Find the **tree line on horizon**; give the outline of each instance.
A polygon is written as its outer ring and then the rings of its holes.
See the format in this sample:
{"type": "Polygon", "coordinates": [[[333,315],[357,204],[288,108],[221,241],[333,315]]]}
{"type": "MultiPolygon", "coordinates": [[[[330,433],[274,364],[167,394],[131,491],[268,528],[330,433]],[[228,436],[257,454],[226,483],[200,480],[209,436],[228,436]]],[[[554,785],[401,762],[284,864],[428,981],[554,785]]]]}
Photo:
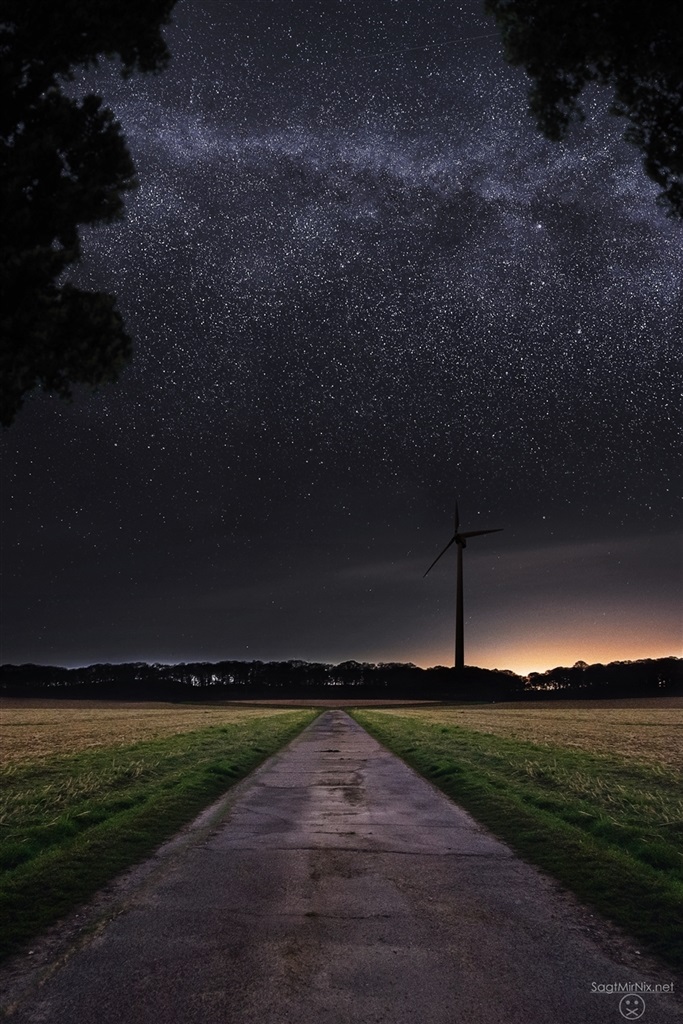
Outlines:
{"type": "Polygon", "coordinates": [[[468,667],[461,671],[441,666],[424,669],[410,663],[369,663],[350,660],[336,665],[298,660],[265,662],[229,660],[217,662],[196,662],[171,665],[153,663],[94,664],[86,667],[69,668],[29,664],[0,666],[0,695],[7,697],[40,697],[180,701],[228,699],[281,698],[423,699],[488,701],[569,698],[609,698],[672,695],[683,694],[683,659],[672,657],[589,665],[581,660],[571,667],[558,667],[523,677],[509,670],[496,670],[468,667]]]}

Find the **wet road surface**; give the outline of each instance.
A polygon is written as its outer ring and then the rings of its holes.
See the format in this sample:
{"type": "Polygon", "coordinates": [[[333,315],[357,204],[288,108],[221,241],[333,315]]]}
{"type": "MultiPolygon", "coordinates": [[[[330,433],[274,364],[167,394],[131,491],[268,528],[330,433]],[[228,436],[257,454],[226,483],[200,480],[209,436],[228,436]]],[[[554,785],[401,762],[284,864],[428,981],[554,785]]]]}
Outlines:
{"type": "Polygon", "coordinates": [[[676,997],[643,992],[644,1013],[635,994],[599,991],[595,986],[661,984],[668,976],[638,961],[637,954],[545,877],[519,859],[434,788],[379,745],[342,711],[327,711],[285,749],[236,788],[221,819],[166,856],[128,892],[119,913],[50,970],[39,972],[8,1000],[11,1021],[17,1024],[318,1024],[594,1024],[640,1019],[646,1024],[679,1024],[683,1017],[676,997]]]}

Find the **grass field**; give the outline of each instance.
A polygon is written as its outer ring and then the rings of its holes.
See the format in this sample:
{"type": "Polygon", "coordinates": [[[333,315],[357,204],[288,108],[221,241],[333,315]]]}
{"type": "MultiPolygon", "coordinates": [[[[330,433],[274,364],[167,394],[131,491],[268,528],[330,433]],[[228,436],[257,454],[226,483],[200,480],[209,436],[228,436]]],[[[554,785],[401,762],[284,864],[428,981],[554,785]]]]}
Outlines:
{"type": "Polygon", "coordinates": [[[28,940],[91,895],[117,873],[144,857],[250,770],[284,744],[316,716],[314,711],[300,710],[140,705],[82,703],[49,707],[43,702],[2,702],[0,740],[3,749],[0,782],[0,958],[21,948],[28,940]]]}
{"type": "Polygon", "coordinates": [[[183,705],[152,702],[134,702],[26,699],[0,699],[0,767],[37,761],[49,757],[105,747],[112,748],[197,730],[213,725],[233,724],[280,713],[282,709],[205,705],[183,705]]]}
{"type": "Polygon", "coordinates": [[[574,702],[356,711],[353,716],[383,743],[432,781],[525,857],[550,872],[582,899],[631,933],[641,944],[683,973],[683,698],[668,698],[663,704],[653,701],[574,702]]]}
{"type": "Polygon", "coordinates": [[[541,702],[454,706],[420,710],[419,720],[459,726],[473,731],[505,736],[538,744],[573,748],[599,754],[614,755],[683,773],[683,697],[665,697],[621,700],[541,702]]]}

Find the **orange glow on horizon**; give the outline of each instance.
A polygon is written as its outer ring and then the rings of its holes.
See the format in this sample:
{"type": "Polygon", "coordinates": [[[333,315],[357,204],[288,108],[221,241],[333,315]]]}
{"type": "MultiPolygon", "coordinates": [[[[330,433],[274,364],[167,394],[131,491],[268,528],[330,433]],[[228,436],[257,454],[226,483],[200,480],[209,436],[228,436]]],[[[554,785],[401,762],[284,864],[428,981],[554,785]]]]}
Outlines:
{"type": "MultiPolygon", "coordinates": [[[[605,640],[586,643],[579,638],[573,643],[557,638],[536,644],[502,644],[468,655],[466,650],[465,663],[477,667],[503,670],[508,669],[524,677],[532,672],[544,672],[556,667],[570,667],[578,661],[584,661],[589,664],[631,661],[669,657],[683,657],[683,649],[676,649],[670,644],[653,642],[649,644],[635,638],[632,643],[627,645],[619,641],[610,642],[605,640]]],[[[430,652],[412,659],[415,664],[424,668],[440,665],[452,668],[454,655],[450,648],[436,652],[430,652]]]]}
{"type": "Polygon", "coordinates": [[[510,669],[520,675],[527,675],[532,672],[542,673],[557,666],[570,667],[578,661],[582,661],[592,664],[683,656],[683,650],[677,651],[666,645],[646,645],[636,640],[626,649],[622,643],[608,643],[582,644],[580,640],[573,645],[552,642],[532,648],[509,649],[488,657],[483,657],[477,662],[481,667],[510,669]]]}
{"type": "MultiPolygon", "coordinates": [[[[604,625],[596,623],[591,629],[564,631],[545,628],[535,641],[523,636],[502,635],[487,642],[465,641],[465,664],[483,668],[512,670],[520,675],[527,675],[532,672],[543,672],[559,666],[570,667],[580,660],[589,664],[683,656],[683,649],[679,634],[665,629],[652,631],[648,638],[638,634],[627,621],[618,628],[606,629],[604,625]]],[[[425,650],[411,660],[422,667],[438,665],[452,666],[454,658],[453,644],[425,650]]]]}
{"type": "MultiPolygon", "coordinates": [[[[680,536],[675,532],[658,536],[645,535],[590,539],[574,543],[550,541],[537,547],[527,542],[505,556],[474,547],[469,556],[464,598],[464,660],[466,665],[512,671],[524,676],[582,662],[597,664],[683,656],[682,575],[680,536]]],[[[352,579],[372,579],[385,595],[390,610],[393,590],[400,583],[401,601],[393,614],[377,615],[377,629],[356,627],[354,636],[341,636],[332,658],[326,650],[325,660],[355,660],[372,663],[413,663],[423,668],[454,665],[456,605],[454,565],[421,587],[424,567],[411,557],[403,563],[382,563],[354,572],[352,579]]]]}

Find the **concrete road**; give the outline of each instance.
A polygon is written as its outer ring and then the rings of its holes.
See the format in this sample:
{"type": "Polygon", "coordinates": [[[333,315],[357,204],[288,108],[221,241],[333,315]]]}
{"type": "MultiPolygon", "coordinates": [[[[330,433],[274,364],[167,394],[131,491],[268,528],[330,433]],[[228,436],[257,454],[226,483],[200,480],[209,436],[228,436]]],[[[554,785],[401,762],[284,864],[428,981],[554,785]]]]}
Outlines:
{"type": "Polygon", "coordinates": [[[683,1016],[677,997],[643,992],[644,1010],[636,995],[601,991],[599,986],[661,984],[675,980],[646,962],[610,929],[583,910],[555,884],[517,858],[438,791],[375,742],[342,711],[328,711],[282,752],[237,787],[222,809],[223,819],[198,829],[130,883],[118,915],[57,964],[9,986],[10,1019],[18,1024],[316,1024],[599,1024],[641,1019],[647,1024],[680,1024],[683,1016]]]}

